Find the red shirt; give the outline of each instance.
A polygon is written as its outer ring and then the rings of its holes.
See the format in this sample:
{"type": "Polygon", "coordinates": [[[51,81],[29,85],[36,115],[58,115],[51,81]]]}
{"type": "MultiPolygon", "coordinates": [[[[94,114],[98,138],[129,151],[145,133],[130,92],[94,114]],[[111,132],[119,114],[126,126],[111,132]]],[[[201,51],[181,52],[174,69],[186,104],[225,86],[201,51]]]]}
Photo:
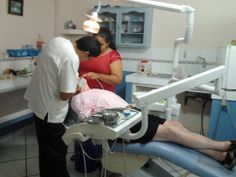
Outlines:
{"type": "MultiPolygon", "coordinates": [[[[93,72],[103,74],[110,75],[111,71],[110,70],[110,64],[115,61],[121,59],[120,54],[115,50],[113,50],[108,53],[104,55],[93,58],[91,60],[87,61],[80,61],[79,71],[79,75],[81,76],[89,72],[93,72]]],[[[114,92],[115,92],[115,85],[111,85],[103,82],[99,80],[100,82],[100,83],[96,80],[88,79],[86,77],[89,87],[92,88],[96,88],[108,90],[114,92]],[[101,85],[99,84],[101,83],[101,85]]]]}

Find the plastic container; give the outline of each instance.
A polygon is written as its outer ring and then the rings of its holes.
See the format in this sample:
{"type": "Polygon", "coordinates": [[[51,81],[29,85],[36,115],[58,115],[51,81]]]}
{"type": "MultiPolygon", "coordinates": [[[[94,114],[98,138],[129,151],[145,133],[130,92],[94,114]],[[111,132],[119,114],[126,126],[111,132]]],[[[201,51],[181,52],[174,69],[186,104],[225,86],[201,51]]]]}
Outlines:
{"type": "Polygon", "coordinates": [[[8,50],[7,51],[7,52],[10,58],[11,57],[27,57],[28,53],[27,50],[23,49],[10,49],[8,50]]]}
{"type": "Polygon", "coordinates": [[[33,56],[31,57],[35,56],[38,56],[40,52],[38,49],[27,49],[28,55],[29,56],[33,56]]]}
{"type": "MultiPolygon", "coordinates": [[[[75,155],[75,169],[80,172],[83,173],[85,172],[84,163],[86,163],[87,173],[95,171],[99,166],[100,162],[101,161],[98,161],[92,160],[85,156],[86,162],[84,162],[83,156],[82,152],[81,147],[78,141],[75,141],[74,145],[75,155]]],[[[91,157],[95,159],[98,159],[99,155],[99,147],[98,145],[94,145],[91,140],[89,140],[87,141],[82,143],[82,146],[86,153],[91,157]]]]}
{"type": "Polygon", "coordinates": [[[9,57],[29,57],[38,56],[39,54],[39,50],[35,49],[8,49],[7,52],[9,57]]]}
{"type": "Polygon", "coordinates": [[[150,75],[152,73],[152,69],[151,62],[147,59],[141,59],[141,60],[138,66],[138,71],[143,74],[150,75]]]}

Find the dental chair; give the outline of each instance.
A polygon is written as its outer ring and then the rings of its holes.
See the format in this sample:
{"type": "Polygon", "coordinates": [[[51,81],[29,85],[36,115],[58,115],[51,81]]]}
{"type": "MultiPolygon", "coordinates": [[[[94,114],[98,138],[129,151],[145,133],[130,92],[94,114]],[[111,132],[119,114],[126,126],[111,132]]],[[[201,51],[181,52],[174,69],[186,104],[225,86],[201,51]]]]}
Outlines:
{"type": "MultiPolygon", "coordinates": [[[[143,167],[151,159],[160,158],[168,161],[186,170],[199,176],[208,177],[236,177],[236,168],[230,171],[228,170],[217,161],[195,150],[178,145],[174,143],[166,142],[151,141],[147,143],[138,143],[130,144],[113,142],[109,144],[107,140],[111,140],[115,141],[117,137],[125,137],[124,134],[126,134],[123,129],[128,129],[138,122],[142,120],[140,111],[138,112],[128,118],[125,118],[126,120],[116,127],[108,126],[103,123],[93,124],[85,122],[73,125],[69,128],[63,136],[64,141],[68,144],[75,139],[83,142],[88,140],[90,138],[94,139],[101,144],[102,144],[103,150],[101,161],[104,169],[114,172],[123,174],[126,173],[133,172],[143,167]]],[[[80,163],[83,163],[82,159],[80,163]]]]}
{"type": "Polygon", "coordinates": [[[207,156],[192,149],[181,146],[174,143],[152,141],[143,144],[139,143],[131,144],[119,143],[109,144],[107,140],[115,140],[119,137],[125,139],[137,139],[144,135],[147,129],[148,122],[147,114],[148,116],[148,106],[158,100],[164,99],[195,87],[213,80],[215,80],[215,88],[214,93],[219,95],[219,80],[224,76],[225,68],[223,65],[193,76],[181,80],[148,92],[135,98],[136,104],[141,108],[141,112],[133,109],[128,116],[124,116],[119,119],[116,124],[109,118],[107,122],[95,121],[91,119],[86,122],[75,124],[68,128],[62,138],[67,145],[75,139],[83,142],[88,140],[90,138],[95,139],[100,141],[103,147],[102,162],[104,168],[111,171],[121,173],[137,170],[146,164],[150,158],[154,158],[159,157],[175,164],[197,175],[205,177],[236,177],[236,168],[230,171],[226,169],[217,161],[207,156]],[[141,121],[142,123],[141,129],[136,133],[131,133],[129,129],[141,121]]]}
{"type": "MultiPolygon", "coordinates": [[[[75,139],[83,142],[86,141],[90,138],[100,141],[103,147],[102,162],[104,168],[116,172],[122,173],[136,170],[143,166],[150,158],[156,157],[160,157],[169,161],[191,172],[204,177],[236,177],[236,169],[229,171],[227,170],[215,160],[200,153],[194,150],[183,147],[173,143],[152,141],[144,144],[137,143],[133,144],[116,143],[111,147],[107,140],[114,140],[118,138],[129,139],[137,139],[143,136],[147,129],[147,117],[148,111],[147,107],[152,104],[163,99],[167,99],[167,108],[171,110],[170,105],[171,99],[168,99],[178,94],[198,86],[203,90],[207,90],[216,95],[220,95],[221,78],[225,76],[225,66],[221,66],[187,78],[177,81],[179,77],[177,72],[178,68],[179,52],[180,44],[184,43],[188,43],[191,39],[193,31],[194,9],[190,6],[165,3],[152,0],[126,0],[129,2],[135,3],[156,8],[156,9],[168,11],[176,13],[185,13],[187,14],[184,37],[178,38],[175,41],[174,45],[173,68],[172,78],[173,82],[163,87],[152,90],[142,95],[134,97],[136,106],[141,109],[141,112],[136,112],[134,111],[127,117],[120,119],[116,126],[105,125],[104,122],[90,120],[90,121],[73,125],[69,127],[63,136],[63,139],[67,145],[75,139]],[[142,125],[140,131],[136,133],[130,133],[129,129],[141,121],[142,125]],[[215,85],[214,90],[205,85],[201,85],[215,80],[215,85]]],[[[171,111],[166,115],[168,120],[171,116],[171,111]]]]}

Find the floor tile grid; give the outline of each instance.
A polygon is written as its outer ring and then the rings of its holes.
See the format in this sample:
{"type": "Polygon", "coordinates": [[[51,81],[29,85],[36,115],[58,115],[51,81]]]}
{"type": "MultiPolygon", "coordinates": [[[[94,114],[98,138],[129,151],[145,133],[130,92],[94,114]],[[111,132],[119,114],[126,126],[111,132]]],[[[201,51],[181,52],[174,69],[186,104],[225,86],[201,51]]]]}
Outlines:
{"type": "MultiPolygon", "coordinates": [[[[31,177],[35,177],[39,175],[38,166],[38,147],[35,133],[34,126],[30,126],[14,132],[9,136],[4,138],[5,140],[0,140],[0,147],[1,151],[0,166],[4,163],[7,170],[7,164],[14,164],[19,171],[17,176],[14,176],[14,174],[6,176],[0,172],[0,176],[4,175],[4,177],[25,177],[23,176],[31,177]],[[3,149],[5,147],[7,147],[7,151],[5,153],[3,149]],[[22,176],[18,176],[19,174],[22,176]],[[3,156],[2,151],[4,154],[3,156]]],[[[166,161],[161,159],[162,161],[161,163],[159,159],[156,163],[164,165],[163,164],[164,161],[165,166],[164,168],[168,170],[172,175],[176,177],[180,177],[184,176],[189,173],[185,170],[177,166],[166,161]]],[[[69,160],[71,156],[74,152],[73,143],[69,145],[67,158],[68,170],[72,176],[83,176],[85,175],[77,172],[74,167],[74,162],[69,160]]],[[[90,177],[97,176],[97,172],[95,172],[95,174],[89,174],[90,177]]],[[[186,176],[190,177],[189,175],[186,176]]]]}
{"type": "Polygon", "coordinates": [[[27,139],[25,131],[30,127],[26,127],[21,129],[11,133],[11,134],[1,138],[0,145],[0,168],[1,166],[0,176],[7,177],[20,177],[25,176],[27,172],[27,163],[26,165],[27,160],[26,151],[26,139],[27,139]]]}
{"type": "Polygon", "coordinates": [[[193,174],[186,170],[166,160],[159,158],[155,159],[153,159],[156,163],[166,170],[172,175],[175,177],[198,177],[197,175],[193,174]]]}
{"type": "MultiPolygon", "coordinates": [[[[0,155],[0,177],[39,177],[38,158],[38,147],[34,125],[20,129],[1,139],[0,147],[1,151],[5,149],[5,156],[0,155]],[[12,169],[17,166],[14,171],[13,173],[12,169]],[[1,163],[4,166],[1,169],[1,163]],[[5,173],[4,171],[5,168],[5,173]]],[[[67,167],[71,177],[83,177],[86,175],[75,170],[75,166],[74,161],[71,161],[70,158],[74,153],[74,146],[72,142],[68,147],[67,162],[67,167]]],[[[88,174],[88,177],[97,177],[99,172],[100,171],[95,171],[88,174]]]]}
{"type": "MultiPolygon", "coordinates": [[[[27,150],[28,148],[27,155],[27,165],[28,169],[27,170],[27,176],[37,176],[39,175],[38,162],[38,147],[37,142],[35,129],[33,128],[28,132],[27,133],[27,150]]],[[[74,146],[72,142],[68,147],[67,162],[67,166],[68,170],[72,177],[75,176],[84,176],[84,174],[80,174],[75,170],[75,166],[74,162],[70,160],[70,158],[74,153],[74,146]]]]}

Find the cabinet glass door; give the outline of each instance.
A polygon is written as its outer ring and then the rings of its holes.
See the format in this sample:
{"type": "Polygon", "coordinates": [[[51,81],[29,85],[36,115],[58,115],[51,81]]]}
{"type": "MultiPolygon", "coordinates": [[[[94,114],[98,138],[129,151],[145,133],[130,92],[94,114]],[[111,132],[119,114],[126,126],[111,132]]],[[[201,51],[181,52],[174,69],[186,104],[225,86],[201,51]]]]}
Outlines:
{"type": "Polygon", "coordinates": [[[101,27],[105,27],[109,29],[110,29],[111,32],[113,36],[114,42],[116,42],[117,25],[117,13],[105,12],[103,12],[99,14],[99,16],[102,20],[102,22],[100,24],[101,27]]]}
{"type": "Polygon", "coordinates": [[[144,40],[144,24],[145,14],[144,12],[130,11],[129,12],[125,12],[121,14],[121,28],[120,43],[125,44],[123,45],[138,44],[143,44],[144,40]]]}
{"type": "Polygon", "coordinates": [[[99,17],[103,20],[100,24],[101,26],[106,27],[110,29],[114,37],[115,42],[118,48],[119,47],[123,47],[140,48],[149,47],[150,45],[151,30],[152,18],[152,10],[151,8],[131,7],[116,7],[112,8],[103,8],[100,10],[99,17]]]}

